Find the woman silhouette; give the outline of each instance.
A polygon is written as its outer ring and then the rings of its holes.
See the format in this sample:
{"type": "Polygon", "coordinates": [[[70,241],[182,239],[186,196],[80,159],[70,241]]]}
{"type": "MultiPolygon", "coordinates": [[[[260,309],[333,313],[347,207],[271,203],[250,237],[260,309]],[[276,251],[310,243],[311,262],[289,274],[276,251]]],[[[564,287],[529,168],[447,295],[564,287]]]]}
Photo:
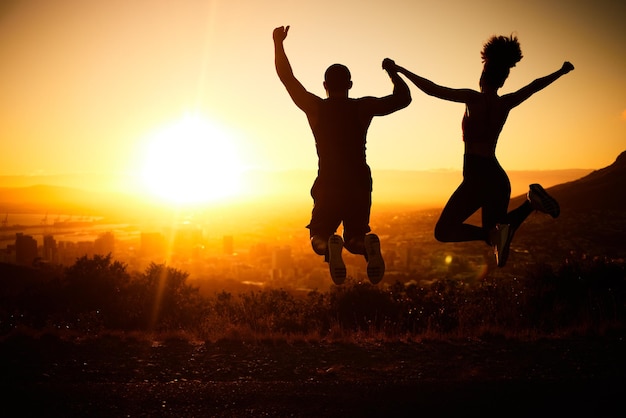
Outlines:
{"type": "Polygon", "coordinates": [[[493,247],[497,265],[502,268],[507,261],[511,239],[522,222],[535,210],[547,213],[556,218],[560,212],[559,204],[538,184],[531,184],[525,202],[519,207],[507,213],[511,190],[509,178],[496,159],[495,151],[498,138],[510,111],[534,94],[575,68],[566,61],[558,71],[534,81],[513,93],[499,96],[498,91],[508,77],[510,70],[523,57],[517,37],[493,36],[484,45],[481,53],[483,68],[479,83],[480,91],[469,89],[456,89],[440,86],[397,65],[389,59],[387,65],[396,67],[397,72],[404,75],[426,94],[450,101],[465,103],[466,107],[462,122],[464,149],[463,181],[447,202],[435,227],[435,239],[444,242],[456,242],[480,240],[493,247]],[[482,228],[465,222],[477,209],[482,209],[482,228]]]}

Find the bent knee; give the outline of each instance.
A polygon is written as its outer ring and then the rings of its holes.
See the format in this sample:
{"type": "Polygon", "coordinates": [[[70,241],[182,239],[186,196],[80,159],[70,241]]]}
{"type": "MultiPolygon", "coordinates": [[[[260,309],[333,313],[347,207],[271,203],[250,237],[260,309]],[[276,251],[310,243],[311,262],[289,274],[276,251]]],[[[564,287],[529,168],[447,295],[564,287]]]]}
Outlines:
{"type": "Polygon", "coordinates": [[[316,254],[321,255],[326,255],[326,254],[328,250],[328,238],[321,236],[316,235],[311,237],[311,244],[313,249],[316,254]]]}

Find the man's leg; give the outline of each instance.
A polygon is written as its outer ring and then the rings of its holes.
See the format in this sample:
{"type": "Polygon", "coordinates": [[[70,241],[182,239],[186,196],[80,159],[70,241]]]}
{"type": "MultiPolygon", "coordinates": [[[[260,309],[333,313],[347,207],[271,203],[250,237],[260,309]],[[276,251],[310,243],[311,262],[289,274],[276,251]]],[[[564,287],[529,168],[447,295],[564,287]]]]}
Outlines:
{"type": "Polygon", "coordinates": [[[364,186],[361,190],[355,189],[347,191],[344,195],[342,201],[342,206],[343,224],[344,230],[343,234],[346,249],[352,253],[366,256],[365,242],[364,242],[366,234],[371,230],[369,225],[371,205],[371,188],[364,186]]]}
{"type": "Polygon", "coordinates": [[[385,270],[385,263],[381,253],[379,237],[375,234],[366,234],[364,241],[366,253],[367,265],[367,274],[369,279],[372,284],[377,284],[382,280],[385,270]]]}
{"type": "Polygon", "coordinates": [[[328,262],[328,242],[330,237],[334,234],[341,222],[340,214],[336,199],[329,195],[328,191],[320,187],[316,180],[311,190],[311,194],[314,203],[311,215],[311,219],[307,227],[310,231],[310,239],[313,250],[317,254],[325,257],[325,261],[328,262]]]}
{"type": "Polygon", "coordinates": [[[327,261],[328,255],[328,240],[331,236],[327,234],[319,235],[321,234],[315,234],[311,230],[311,239],[310,237],[312,247],[315,253],[325,257],[325,261],[327,261]]]}
{"type": "Polygon", "coordinates": [[[312,212],[311,221],[307,227],[310,231],[311,244],[315,253],[324,256],[324,261],[329,263],[330,274],[334,283],[339,284],[344,283],[346,276],[346,270],[345,265],[342,259],[343,241],[335,232],[341,223],[341,216],[340,207],[336,197],[325,190],[322,190],[314,185],[311,194],[314,200],[314,206],[312,212]]]}
{"type": "Polygon", "coordinates": [[[380,248],[380,240],[377,235],[369,233],[371,230],[369,224],[371,205],[371,190],[364,190],[359,193],[351,193],[346,204],[346,215],[344,218],[344,238],[346,242],[345,246],[347,250],[354,254],[359,254],[364,256],[367,262],[367,272],[369,280],[374,284],[378,283],[382,280],[385,270],[385,265],[380,248]]]}
{"type": "Polygon", "coordinates": [[[342,239],[339,235],[316,231],[309,226],[311,233],[311,241],[312,247],[315,253],[324,256],[324,261],[329,263],[329,268],[332,279],[335,284],[341,284],[345,281],[346,275],[346,268],[342,258],[342,252],[344,244],[342,239]]]}
{"type": "Polygon", "coordinates": [[[329,237],[327,248],[328,246],[328,260],[331,277],[334,283],[338,285],[343,284],[347,275],[346,267],[342,258],[342,252],[344,244],[343,239],[338,235],[334,234],[329,237]]]}

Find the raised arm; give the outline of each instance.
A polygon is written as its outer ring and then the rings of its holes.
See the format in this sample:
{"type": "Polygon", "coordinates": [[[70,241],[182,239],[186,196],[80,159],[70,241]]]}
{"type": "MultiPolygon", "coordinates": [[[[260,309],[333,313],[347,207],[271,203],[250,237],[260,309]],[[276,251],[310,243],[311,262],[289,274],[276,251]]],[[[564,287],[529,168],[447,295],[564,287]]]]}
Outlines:
{"type": "Polygon", "coordinates": [[[295,77],[290,63],[285,52],[283,44],[289,30],[289,26],[283,26],[274,28],[273,35],[275,58],[275,66],[278,77],[286,88],[294,103],[301,109],[306,112],[311,111],[319,98],[313,94],[308,92],[300,82],[295,77]]]}
{"type": "Polygon", "coordinates": [[[444,100],[467,103],[479,92],[469,89],[455,89],[441,86],[427,79],[415,74],[403,67],[396,65],[394,61],[386,58],[387,65],[396,68],[397,72],[404,75],[422,91],[427,94],[444,100]]]}
{"type": "Polygon", "coordinates": [[[364,97],[360,100],[362,104],[361,108],[362,116],[368,120],[374,116],[381,116],[389,114],[406,107],[411,103],[410,89],[406,83],[398,74],[393,67],[387,68],[383,60],[383,67],[387,72],[394,86],[392,94],[384,97],[364,97]]]}
{"type": "Polygon", "coordinates": [[[394,86],[392,94],[389,100],[394,108],[393,111],[401,109],[406,107],[410,104],[412,100],[409,88],[407,84],[399,75],[395,66],[388,66],[386,61],[383,61],[383,69],[386,70],[394,86]]]}
{"type": "Polygon", "coordinates": [[[513,108],[526,100],[535,93],[543,89],[555,81],[563,75],[567,74],[575,68],[570,62],[564,62],[561,68],[553,73],[541,78],[535,80],[526,86],[516,92],[501,96],[509,108],[513,108]]]}

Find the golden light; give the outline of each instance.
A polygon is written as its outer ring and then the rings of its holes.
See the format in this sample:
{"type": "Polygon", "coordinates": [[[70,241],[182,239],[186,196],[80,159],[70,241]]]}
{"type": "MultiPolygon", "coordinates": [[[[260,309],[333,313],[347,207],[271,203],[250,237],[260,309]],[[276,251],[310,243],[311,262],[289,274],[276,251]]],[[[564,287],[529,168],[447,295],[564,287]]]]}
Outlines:
{"type": "Polygon", "coordinates": [[[163,128],[148,139],[143,156],[144,160],[141,172],[142,183],[150,193],[172,203],[181,204],[191,204],[213,202],[237,195],[240,191],[240,177],[243,170],[232,140],[226,132],[202,116],[186,116],[179,121],[163,128]]]}

